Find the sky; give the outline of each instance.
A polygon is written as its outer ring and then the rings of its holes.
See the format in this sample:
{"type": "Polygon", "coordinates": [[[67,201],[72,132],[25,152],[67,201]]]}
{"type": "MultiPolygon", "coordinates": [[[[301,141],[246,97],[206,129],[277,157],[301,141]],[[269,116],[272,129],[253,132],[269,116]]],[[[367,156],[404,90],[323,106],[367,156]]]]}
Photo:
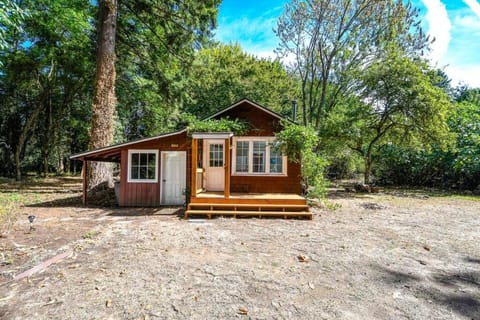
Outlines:
{"type": "MultiPolygon", "coordinates": [[[[461,83],[480,88],[480,0],[412,0],[413,5],[419,9],[423,28],[435,40],[431,46],[432,50],[429,55],[431,67],[437,67],[444,70],[452,80],[452,85],[457,85],[461,83]]],[[[273,31],[276,26],[277,19],[282,13],[284,5],[289,0],[223,0],[219,10],[218,27],[215,33],[215,39],[225,43],[239,43],[244,50],[259,57],[276,57],[274,50],[278,45],[278,41],[273,31]]]]}

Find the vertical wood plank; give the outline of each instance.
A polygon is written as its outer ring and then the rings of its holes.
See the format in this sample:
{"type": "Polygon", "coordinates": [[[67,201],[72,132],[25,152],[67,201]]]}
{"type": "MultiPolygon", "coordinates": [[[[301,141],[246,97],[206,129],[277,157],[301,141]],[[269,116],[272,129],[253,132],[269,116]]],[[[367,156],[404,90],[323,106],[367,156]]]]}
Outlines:
{"type": "Polygon", "coordinates": [[[87,205],[87,182],[88,177],[87,170],[87,162],[84,158],[83,160],[82,167],[82,179],[83,183],[82,188],[82,205],[85,206],[87,205]]]}
{"type": "Polygon", "coordinates": [[[192,143],[191,164],[191,188],[190,186],[191,194],[191,198],[196,198],[196,194],[197,190],[196,185],[196,181],[197,161],[197,154],[198,140],[193,138],[192,139],[192,143]]]}

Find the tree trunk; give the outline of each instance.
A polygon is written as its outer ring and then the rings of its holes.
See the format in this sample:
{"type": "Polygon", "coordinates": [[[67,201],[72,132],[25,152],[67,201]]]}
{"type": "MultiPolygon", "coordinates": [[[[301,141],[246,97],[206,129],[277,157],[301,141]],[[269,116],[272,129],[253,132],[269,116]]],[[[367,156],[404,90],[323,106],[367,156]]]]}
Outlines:
{"type": "Polygon", "coordinates": [[[370,184],[371,166],[371,161],[367,159],[365,159],[365,165],[364,180],[364,184],[370,184]]]}
{"type": "Polygon", "coordinates": [[[372,159],[372,152],[370,146],[367,151],[367,153],[365,157],[365,165],[364,180],[364,184],[368,184],[367,185],[371,183],[370,179],[371,177],[372,159]]]}
{"type": "MultiPolygon", "coordinates": [[[[113,139],[114,125],[114,115],[116,102],[115,89],[115,81],[116,77],[115,66],[115,38],[116,28],[117,0],[101,0],[99,3],[100,10],[99,23],[99,32],[97,48],[97,61],[95,85],[95,90],[93,100],[89,149],[94,149],[104,147],[112,143],[113,139]]],[[[89,183],[88,188],[90,189],[107,180],[108,186],[113,186],[112,173],[112,167],[110,163],[98,162],[90,162],[89,175],[88,179],[89,183]]]]}
{"type": "Polygon", "coordinates": [[[21,157],[23,149],[28,138],[28,134],[34,127],[41,110],[41,106],[40,105],[36,107],[32,113],[27,119],[19,137],[16,145],[15,154],[16,180],[19,181],[21,180],[21,157]]]}

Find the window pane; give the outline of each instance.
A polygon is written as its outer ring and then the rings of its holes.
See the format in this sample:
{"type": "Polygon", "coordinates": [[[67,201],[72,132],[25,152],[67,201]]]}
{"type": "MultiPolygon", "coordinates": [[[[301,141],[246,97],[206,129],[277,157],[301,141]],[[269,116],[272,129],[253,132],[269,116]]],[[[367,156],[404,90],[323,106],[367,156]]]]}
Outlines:
{"type": "Polygon", "coordinates": [[[139,177],[138,178],[139,167],[137,166],[132,166],[131,169],[131,179],[138,179],[139,177]]]}
{"type": "Polygon", "coordinates": [[[146,152],[139,151],[141,152],[131,153],[130,174],[130,179],[135,180],[156,180],[156,170],[157,164],[156,157],[156,153],[146,152]]]}
{"type": "Polygon", "coordinates": [[[148,161],[147,162],[148,154],[146,153],[140,153],[140,165],[144,166],[147,165],[148,161]]]}
{"type": "Polygon", "coordinates": [[[270,152],[270,172],[273,173],[282,173],[283,171],[283,164],[282,153],[274,150],[271,147],[270,152]]]}
{"type": "Polygon", "coordinates": [[[132,153],[131,156],[132,160],[131,165],[134,166],[138,166],[139,164],[139,154],[137,153],[132,153]]]}
{"type": "Polygon", "coordinates": [[[237,141],[236,152],[236,172],[248,172],[248,164],[249,146],[249,142],[247,141],[239,141],[238,143],[237,141]]]}
{"type": "Polygon", "coordinates": [[[223,144],[210,144],[209,147],[210,148],[209,153],[209,163],[210,167],[222,167],[223,165],[223,144]]]}
{"type": "Polygon", "coordinates": [[[253,144],[253,172],[257,173],[264,172],[265,172],[265,168],[266,146],[266,142],[260,141],[254,141],[253,144]]]}
{"type": "Polygon", "coordinates": [[[139,174],[139,179],[147,179],[147,168],[145,167],[140,167],[139,174]]]}
{"type": "Polygon", "coordinates": [[[147,171],[148,177],[147,175],[147,179],[155,179],[155,166],[149,166],[147,171]]]}
{"type": "Polygon", "coordinates": [[[154,153],[149,153],[148,156],[148,163],[149,167],[153,167],[153,169],[156,165],[156,154],[154,153]]]}

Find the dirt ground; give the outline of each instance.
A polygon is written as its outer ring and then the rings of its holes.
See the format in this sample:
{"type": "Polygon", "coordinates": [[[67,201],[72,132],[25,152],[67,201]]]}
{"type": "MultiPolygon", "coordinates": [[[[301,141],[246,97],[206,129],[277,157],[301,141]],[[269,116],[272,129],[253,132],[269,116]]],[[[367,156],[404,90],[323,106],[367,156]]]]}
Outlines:
{"type": "MultiPolygon", "coordinates": [[[[43,195],[30,204],[18,208],[17,221],[0,239],[1,251],[0,319],[230,319],[234,318],[267,319],[480,319],[480,201],[456,199],[451,197],[434,197],[400,192],[360,195],[337,192],[329,197],[330,207],[336,206],[335,210],[313,208],[314,220],[250,219],[181,219],[181,208],[82,208],[78,201],[78,187],[73,180],[70,190],[62,194],[52,189],[52,200],[41,202],[43,195]],[[41,272],[17,281],[12,281],[14,276],[68,249],[74,251],[71,255],[41,272]],[[35,229],[30,231],[26,216],[36,214],[35,229]]],[[[55,188],[62,188],[60,180],[55,188]]]]}

